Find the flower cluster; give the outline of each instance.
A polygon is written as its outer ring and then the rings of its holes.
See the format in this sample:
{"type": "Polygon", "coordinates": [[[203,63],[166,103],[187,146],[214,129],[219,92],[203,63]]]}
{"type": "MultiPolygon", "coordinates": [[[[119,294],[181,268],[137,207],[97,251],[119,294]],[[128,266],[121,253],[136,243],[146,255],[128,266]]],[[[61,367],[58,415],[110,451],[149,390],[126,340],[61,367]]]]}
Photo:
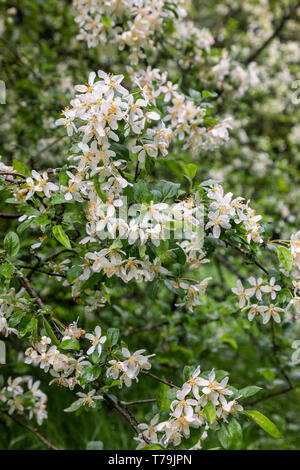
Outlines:
{"type": "Polygon", "coordinates": [[[290,250],[294,260],[295,268],[299,270],[300,272],[300,231],[296,232],[298,233],[292,234],[290,242],[290,250]]]}
{"type": "Polygon", "coordinates": [[[293,296],[288,307],[289,308],[293,307],[297,313],[300,313],[300,230],[294,234],[291,235],[290,244],[290,252],[292,256],[292,260],[293,264],[292,269],[292,273],[293,281],[292,279],[293,292],[293,296]]]}
{"type": "Polygon", "coordinates": [[[51,197],[51,193],[59,189],[57,185],[48,180],[48,175],[46,171],[41,175],[36,171],[32,169],[32,177],[26,178],[26,182],[21,189],[16,192],[17,199],[21,198],[25,196],[25,200],[31,198],[34,193],[44,193],[46,197],[51,197]]]}
{"type": "Polygon", "coordinates": [[[179,287],[185,291],[186,295],[183,302],[174,305],[180,307],[185,306],[188,311],[193,312],[193,308],[197,306],[201,305],[199,297],[204,295],[206,291],[209,281],[212,280],[212,276],[204,279],[198,283],[192,283],[188,284],[188,283],[183,281],[179,283],[179,287]]]}
{"type": "Polygon", "coordinates": [[[259,223],[262,217],[260,215],[256,215],[254,210],[249,207],[249,200],[246,204],[241,196],[233,200],[232,199],[232,193],[224,194],[223,188],[218,183],[208,191],[207,196],[210,199],[214,201],[210,203],[210,210],[208,214],[208,218],[209,220],[205,228],[208,229],[212,228],[212,236],[219,239],[221,232],[221,228],[231,229],[233,223],[236,225],[243,224],[242,234],[246,237],[248,243],[252,241],[256,243],[261,243],[262,241],[261,235],[262,229],[261,225],[259,223]]]}
{"type": "Polygon", "coordinates": [[[1,293],[0,298],[0,333],[6,337],[12,333],[16,334],[18,333],[17,329],[11,326],[9,320],[13,314],[17,311],[21,313],[26,311],[28,304],[27,300],[23,297],[25,290],[23,289],[16,293],[14,288],[8,290],[4,288],[1,293]]]}
{"type": "MultiPolygon", "coordinates": [[[[96,0],[72,0],[77,13],[75,19],[81,29],[77,39],[87,42],[88,47],[95,47],[99,44],[117,45],[120,50],[126,49],[129,53],[129,62],[137,67],[146,59],[155,52],[159,53],[161,48],[165,54],[170,46],[172,51],[183,51],[178,57],[177,62],[184,71],[192,67],[202,71],[204,63],[207,70],[203,77],[205,82],[213,83],[220,89],[235,89],[234,95],[239,99],[250,88],[257,86],[260,82],[259,72],[255,62],[251,62],[247,67],[232,59],[225,49],[215,52],[212,47],[215,41],[210,31],[206,28],[200,28],[192,21],[185,19],[187,12],[184,7],[184,1],[148,0],[128,0],[120,5],[120,1],[100,2],[96,0]]],[[[174,58],[171,52],[170,59],[174,58]]]]}
{"type": "Polygon", "coordinates": [[[24,376],[22,377],[8,378],[7,383],[4,387],[0,388],[0,402],[1,408],[7,409],[10,416],[14,413],[26,416],[29,420],[35,418],[38,425],[41,425],[44,419],[47,419],[47,413],[46,409],[47,399],[47,395],[41,391],[39,381],[34,382],[32,376],[24,376]]]}
{"type": "MultiPolygon", "coordinates": [[[[123,361],[115,359],[109,359],[107,351],[103,352],[103,346],[107,340],[107,336],[102,336],[102,331],[100,326],[96,326],[94,333],[87,333],[77,325],[77,322],[74,322],[64,329],[60,343],[56,344],[52,344],[52,340],[47,336],[43,336],[33,347],[29,347],[25,352],[25,363],[40,367],[45,372],[49,372],[54,378],[50,383],[55,383],[73,390],[77,386],[85,389],[86,383],[84,376],[85,372],[94,367],[95,362],[103,361],[97,378],[102,371],[104,376],[115,381],[119,380],[119,389],[125,384],[129,388],[132,383],[132,379],[138,381],[138,376],[141,371],[150,369],[151,365],[149,359],[156,354],[144,355],[145,349],[138,350],[131,354],[125,346],[118,350],[114,341],[115,348],[110,357],[124,357],[123,361]],[[79,340],[86,338],[91,344],[85,355],[80,346],[79,340]]],[[[86,395],[78,395],[82,398],[86,395]]],[[[81,404],[87,404],[84,400],[81,404]]]]}
{"type": "Polygon", "coordinates": [[[200,376],[200,366],[198,366],[180,389],[176,391],[176,399],[171,402],[170,406],[169,419],[159,423],[159,415],[155,416],[149,425],[143,423],[139,425],[140,430],[144,432],[137,439],[140,443],[138,448],[142,448],[146,445],[143,436],[147,438],[153,443],[159,444],[166,447],[170,444],[176,446],[180,445],[182,438],[190,438],[190,428],[203,429],[198,444],[201,449],[201,440],[206,439],[208,428],[218,429],[219,423],[223,421],[227,422],[229,415],[243,411],[242,406],[238,403],[237,398],[227,401],[226,397],[230,397],[234,393],[227,387],[228,377],[223,378],[219,383],[216,379],[214,368],[207,377],[200,376]],[[207,412],[210,402],[215,410],[215,419],[213,423],[209,421],[207,412]]]}
{"type": "MultiPolygon", "coordinates": [[[[67,108],[64,112],[65,118],[59,119],[56,124],[67,126],[69,136],[76,132],[82,135],[82,140],[78,144],[78,154],[70,156],[76,164],[76,174],[67,171],[68,184],[61,187],[66,199],[81,202],[88,201],[86,216],[88,220],[86,227],[87,236],[81,240],[80,244],[93,243],[108,237],[126,239],[130,246],[137,242],[139,246],[146,245],[148,241],[157,247],[161,241],[170,238],[171,223],[175,220],[177,228],[189,222],[190,230],[185,230],[188,240],[193,240],[193,229],[202,223],[197,218],[198,203],[192,198],[175,203],[171,208],[166,203],[156,203],[152,200],[138,208],[134,205],[127,212],[123,195],[125,189],[133,185],[125,176],[123,171],[128,162],[118,154],[127,155],[129,150],[120,142],[120,130],[123,129],[125,137],[132,133],[135,140],[137,134],[144,133],[132,147],[132,151],[138,154],[139,161],[143,163],[146,157],[154,158],[159,154],[165,157],[173,132],[166,127],[163,121],[153,125],[160,117],[159,113],[151,108],[156,102],[158,95],[163,93],[165,103],[170,99],[177,86],[168,82],[166,76],[162,80],[160,72],[155,70],[151,73],[156,80],[157,76],[162,83],[161,89],[151,89],[152,85],[145,81],[145,76],[132,77],[138,88],[137,94],[129,93],[121,84],[123,76],[108,75],[101,71],[97,72],[100,80],[96,80],[96,73],[90,73],[88,85],[79,85],[75,88],[79,93],[71,103],[72,108],[67,108]]],[[[167,274],[158,257],[151,261],[147,250],[140,251],[141,259],[131,257],[124,259],[125,252],[122,248],[122,243],[116,242],[100,251],[88,252],[85,257],[84,271],[79,280],[87,280],[93,272],[103,272],[109,277],[115,275],[127,282],[134,278],[138,281],[145,280],[152,280],[156,274],[167,274]]],[[[203,109],[195,108],[190,117],[194,131],[199,125],[198,117],[203,114],[203,109]]],[[[181,247],[186,251],[193,250],[191,262],[195,265],[197,261],[196,246],[187,243],[181,247]]],[[[178,127],[175,116],[171,120],[175,132],[178,127]]],[[[200,259],[204,256],[200,246],[197,247],[200,259]]],[[[191,134],[191,130],[184,125],[186,134],[191,134]]],[[[171,188],[174,196],[177,186],[171,188]]],[[[191,101],[186,106],[193,106],[191,101]]]]}
{"type": "Polygon", "coordinates": [[[34,347],[29,347],[25,352],[25,364],[33,364],[34,366],[38,366],[46,372],[48,372],[55,378],[49,383],[56,383],[59,385],[73,389],[79,382],[79,377],[82,370],[86,365],[90,365],[90,362],[85,360],[85,356],[79,356],[79,358],[75,358],[70,354],[61,353],[56,345],[52,345],[52,341],[48,336],[43,336],[39,342],[34,347]]]}
{"type": "Polygon", "coordinates": [[[271,318],[277,323],[281,323],[280,312],[285,312],[285,309],[279,307],[275,302],[277,297],[277,293],[281,290],[281,286],[276,283],[275,277],[272,277],[266,285],[262,278],[249,277],[248,281],[251,287],[246,289],[243,288],[242,282],[238,279],[236,288],[232,288],[232,292],[238,297],[239,303],[239,307],[243,310],[248,310],[248,318],[250,322],[257,316],[261,315],[263,319],[263,324],[268,323],[271,318]],[[250,299],[255,298],[255,303],[250,299]]]}
{"type": "MultiPolygon", "coordinates": [[[[213,150],[221,146],[229,139],[229,134],[227,130],[231,128],[230,121],[230,117],[224,119],[219,122],[216,120],[213,126],[206,124],[205,117],[207,113],[205,106],[201,106],[194,103],[193,99],[186,96],[178,90],[178,85],[168,81],[167,73],[161,73],[159,69],[154,69],[148,66],[146,70],[139,70],[137,74],[137,79],[142,89],[144,96],[151,97],[154,103],[160,98],[167,104],[166,111],[163,122],[169,123],[171,129],[174,135],[182,145],[183,150],[189,149],[193,155],[198,156],[200,150],[213,150]]],[[[132,69],[128,68],[128,72],[133,74],[132,69]]]]}
{"type": "Polygon", "coordinates": [[[77,37],[78,40],[85,40],[89,47],[96,47],[99,43],[106,44],[117,44],[121,50],[126,46],[130,48],[130,61],[136,63],[145,56],[142,49],[150,47],[155,48],[154,35],[163,31],[168,21],[176,17],[181,17],[185,15],[185,11],[181,6],[182,0],[177,1],[155,0],[129,0],[122,2],[115,0],[105,2],[97,0],[72,0],[77,12],[75,20],[79,25],[80,29],[80,33],[77,37]]]}
{"type": "Polygon", "coordinates": [[[106,376],[115,380],[119,380],[119,389],[125,384],[128,388],[132,385],[132,380],[136,380],[138,383],[138,374],[143,370],[148,370],[152,367],[148,359],[152,357],[156,355],[155,354],[144,356],[145,350],[138,350],[131,354],[127,348],[122,348],[122,354],[125,359],[124,361],[114,360],[109,361],[110,366],[106,372],[106,376]]]}

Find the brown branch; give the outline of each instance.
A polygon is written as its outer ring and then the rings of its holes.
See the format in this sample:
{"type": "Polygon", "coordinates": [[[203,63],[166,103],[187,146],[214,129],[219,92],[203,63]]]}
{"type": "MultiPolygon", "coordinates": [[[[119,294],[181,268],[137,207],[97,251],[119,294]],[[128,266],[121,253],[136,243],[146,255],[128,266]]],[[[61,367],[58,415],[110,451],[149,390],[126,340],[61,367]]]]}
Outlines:
{"type": "Polygon", "coordinates": [[[167,385],[172,388],[178,388],[177,386],[170,382],[155,375],[149,372],[145,371],[142,370],[141,373],[142,374],[149,376],[158,381],[167,385]]]}
{"type": "Polygon", "coordinates": [[[0,213],[0,218],[13,219],[21,217],[22,214],[18,214],[6,213],[0,213]]]}
{"type": "Polygon", "coordinates": [[[151,444],[151,441],[145,436],[142,433],[138,426],[139,424],[138,422],[132,413],[125,407],[120,406],[120,402],[117,398],[117,403],[108,395],[104,395],[104,399],[117,411],[125,418],[134,430],[138,435],[142,435],[143,439],[147,444],[151,444]]]}
{"type": "MultiPolygon", "coordinates": [[[[250,261],[249,262],[250,264],[254,264],[260,268],[265,274],[269,275],[269,273],[266,268],[263,267],[255,258],[251,257],[250,261]]],[[[250,252],[248,253],[244,251],[238,247],[229,243],[229,244],[232,248],[236,250],[242,254],[247,257],[247,256],[251,255],[252,256],[252,253],[250,252]]],[[[228,246],[228,241],[227,244],[228,246]]]]}
{"type": "MultiPolygon", "coordinates": [[[[45,274],[50,276],[66,278],[66,275],[58,273],[46,271],[41,269],[36,268],[32,266],[31,266],[21,265],[23,266],[19,266],[19,268],[24,269],[28,269],[32,271],[45,274]]],[[[32,272],[31,273],[32,275],[32,272]]]]}
{"type": "Polygon", "coordinates": [[[299,4],[293,4],[295,5],[291,5],[289,12],[284,16],[282,18],[278,25],[273,32],[261,46],[249,56],[245,63],[247,65],[251,62],[257,59],[257,58],[263,51],[279,34],[284,27],[287,21],[293,18],[294,14],[295,16],[297,12],[297,10],[300,6],[299,4]]]}
{"type": "Polygon", "coordinates": [[[136,182],[138,178],[140,173],[139,172],[139,160],[137,160],[137,165],[136,163],[135,171],[134,182],[136,182]]]}
{"type": "Polygon", "coordinates": [[[50,449],[53,450],[60,450],[49,441],[35,429],[15,416],[11,415],[4,411],[0,411],[0,412],[4,414],[16,423],[35,435],[40,441],[50,449]]]}
{"type": "Polygon", "coordinates": [[[17,274],[19,278],[21,283],[30,295],[31,297],[35,298],[39,307],[42,308],[44,304],[43,303],[43,302],[37,293],[32,286],[27,278],[19,271],[18,270],[17,274]]]}
{"type": "Polygon", "coordinates": [[[27,179],[26,178],[24,175],[17,172],[2,171],[1,169],[0,174],[0,175],[16,177],[19,177],[23,179],[27,179]]]}
{"type": "Polygon", "coordinates": [[[133,401],[130,402],[120,401],[121,404],[125,406],[135,405],[148,403],[152,403],[157,401],[157,399],[155,398],[151,399],[148,399],[133,401]]]}
{"type": "Polygon", "coordinates": [[[261,402],[280,395],[287,393],[293,390],[294,390],[300,386],[300,382],[297,384],[296,384],[291,387],[287,387],[277,390],[259,398],[253,401],[247,402],[244,404],[247,406],[252,406],[257,404],[261,402]]]}

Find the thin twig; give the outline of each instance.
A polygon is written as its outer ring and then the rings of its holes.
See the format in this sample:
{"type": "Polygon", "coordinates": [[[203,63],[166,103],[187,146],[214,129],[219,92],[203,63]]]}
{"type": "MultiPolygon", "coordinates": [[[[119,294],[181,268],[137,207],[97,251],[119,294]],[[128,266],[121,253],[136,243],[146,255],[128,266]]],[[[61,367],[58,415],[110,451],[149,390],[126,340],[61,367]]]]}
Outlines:
{"type": "Polygon", "coordinates": [[[19,218],[22,214],[5,213],[0,213],[0,218],[12,219],[19,218]]]}
{"type": "Polygon", "coordinates": [[[142,374],[149,376],[158,381],[167,385],[172,388],[178,388],[177,386],[170,382],[155,375],[149,372],[145,371],[142,370],[141,373],[142,374]]]}
{"type": "Polygon", "coordinates": [[[12,415],[10,415],[6,412],[2,411],[0,411],[2,413],[27,430],[32,433],[44,444],[50,449],[55,450],[61,450],[55,446],[42,435],[32,427],[18,418],[12,415]]]}
{"type": "Polygon", "coordinates": [[[138,426],[139,424],[138,422],[132,413],[125,407],[120,406],[120,402],[117,398],[117,403],[108,395],[104,395],[104,399],[117,411],[125,418],[137,434],[140,435],[142,434],[143,439],[147,444],[151,444],[151,441],[145,436],[142,433],[138,426]]]}
{"type": "Polygon", "coordinates": [[[246,65],[247,65],[251,62],[257,59],[257,58],[263,51],[279,34],[284,27],[287,21],[293,18],[294,14],[295,16],[297,12],[297,10],[300,6],[296,4],[291,6],[289,12],[284,16],[282,18],[278,25],[273,32],[258,49],[251,54],[246,61],[246,65]]]}
{"type": "Polygon", "coordinates": [[[43,303],[43,302],[37,293],[32,286],[27,278],[19,271],[18,270],[17,274],[19,278],[21,283],[30,295],[31,297],[35,298],[39,307],[42,308],[44,304],[43,303]]]}
{"type": "Polygon", "coordinates": [[[136,405],[150,403],[156,402],[158,400],[155,398],[151,399],[148,399],[133,401],[130,402],[120,401],[121,404],[125,406],[136,405]]]}
{"type": "Polygon", "coordinates": [[[283,388],[270,393],[255,400],[253,401],[247,402],[243,405],[249,406],[252,406],[257,404],[261,402],[280,395],[287,393],[299,387],[300,385],[300,383],[297,384],[292,386],[292,388],[290,387],[283,388]]]}

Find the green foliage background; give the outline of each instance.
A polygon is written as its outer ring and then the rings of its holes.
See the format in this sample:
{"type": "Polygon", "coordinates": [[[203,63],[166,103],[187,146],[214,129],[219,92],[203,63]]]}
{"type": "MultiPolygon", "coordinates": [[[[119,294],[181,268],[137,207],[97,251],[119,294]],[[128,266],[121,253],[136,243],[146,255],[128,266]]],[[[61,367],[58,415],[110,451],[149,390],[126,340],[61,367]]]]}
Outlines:
{"type": "MultiPolygon", "coordinates": [[[[112,288],[111,304],[97,311],[97,319],[103,328],[118,327],[131,350],[143,348],[157,355],[155,372],[179,385],[182,381],[182,365],[200,365],[202,370],[214,368],[230,371],[230,382],[240,388],[252,383],[265,389],[251,401],[259,400],[255,407],[271,418],[284,436],[276,440],[248,421],[245,426],[243,449],[299,449],[300,421],[299,408],[300,392],[296,385],[292,391],[260,401],[264,394],[285,387],[284,369],[297,381],[299,370],[290,364],[292,341],[300,337],[299,323],[274,328],[279,351],[279,360],[275,355],[270,324],[249,323],[245,313],[237,313],[236,297],[230,292],[238,277],[227,268],[228,260],[239,274],[246,277],[257,274],[257,267],[241,258],[229,248],[221,256],[202,268],[201,277],[212,276],[214,280],[201,306],[191,315],[173,308],[176,300],[171,292],[162,285],[115,284],[112,288]]],[[[78,32],[70,0],[19,0],[0,2],[0,13],[5,25],[5,33],[0,36],[0,79],[6,83],[7,91],[6,105],[0,105],[0,152],[6,164],[12,164],[13,160],[22,161],[38,170],[63,165],[71,145],[63,130],[52,125],[68,102],[73,84],[85,83],[90,70],[121,71],[126,63],[126,52],[117,54],[110,45],[90,49],[75,39],[78,32]],[[17,11],[10,15],[9,8],[17,11]]],[[[275,80],[268,90],[251,90],[241,99],[232,100],[226,93],[214,104],[218,113],[232,115],[244,122],[248,138],[247,143],[241,143],[240,129],[232,131],[233,138],[224,148],[199,157],[198,179],[204,180],[211,176],[211,169],[225,171],[227,190],[251,199],[251,203],[263,214],[266,226],[273,238],[284,238],[299,225],[299,145],[288,139],[292,129],[299,121],[299,108],[283,96],[275,80]],[[254,168],[256,155],[262,152],[269,154],[270,163],[265,173],[254,168]],[[271,111],[270,99],[281,101],[281,112],[271,111]],[[287,208],[286,219],[279,208],[283,202],[287,208]]],[[[18,340],[10,337],[7,362],[0,370],[5,376],[31,374],[40,380],[49,397],[48,408],[49,418],[41,428],[41,432],[58,447],[66,449],[86,449],[90,441],[103,441],[103,449],[134,449],[136,445],[128,424],[104,404],[101,410],[64,414],[62,410],[71,404],[72,392],[48,385],[49,378],[40,370],[16,361],[21,349],[18,340]]],[[[193,1],[189,13],[197,24],[210,28],[220,47],[240,46],[240,55],[248,56],[251,50],[246,31],[252,18],[242,7],[243,2],[236,2],[223,14],[215,6],[228,2],[193,1]]],[[[55,280],[37,273],[33,277],[36,288],[48,303],[56,306],[56,315],[67,324],[78,317],[83,328],[92,328],[95,321],[83,316],[80,306],[75,304],[66,288],[58,290],[55,280]]],[[[44,446],[23,429],[0,416],[0,449],[38,449],[44,446]]],[[[181,164],[188,156],[171,155],[155,170],[157,179],[170,179],[185,185],[181,164]]],[[[148,377],[144,377],[138,384],[121,392],[124,401],[157,397],[159,390],[148,377]]],[[[282,43],[299,40],[299,15],[290,28],[286,27],[279,35],[282,43]]],[[[140,421],[152,415],[152,404],[131,407],[140,421]]],[[[182,77],[186,88],[202,89],[201,76],[182,77]]],[[[0,237],[4,238],[7,231],[16,229],[16,220],[1,221],[0,237]]],[[[283,65],[280,59],[268,68],[269,77],[276,77],[283,65]]],[[[34,232],[21,238],[23,250],[36,242],[34,232]]],[[[295,77],[300,78],[299,63],[286,65],[295,77]]],[[[1,209],[8,206],[5,202],[9,194],[1,190],[1,209]]],[[[262,64],[270,59],[266,50],[256,60],[262,64]]],[[[168,73],[177,78],[180,71],[171,65],[168,73]]],[[[274,8],[281,2],[269,1],[268,8],[274,8]]],[[[169,61],[162,59],[160,67],[169,67],[169,61]]]]}

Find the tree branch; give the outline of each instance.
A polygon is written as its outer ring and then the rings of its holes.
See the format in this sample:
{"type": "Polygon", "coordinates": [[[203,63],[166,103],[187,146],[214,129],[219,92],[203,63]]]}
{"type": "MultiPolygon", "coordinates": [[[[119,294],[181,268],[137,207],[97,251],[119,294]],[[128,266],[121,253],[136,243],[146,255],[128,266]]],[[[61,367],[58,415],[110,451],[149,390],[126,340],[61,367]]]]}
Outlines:
{"type": "Polygon", "coordinates": [[[152,403],[157,401],[157,399],[155,398],[151,399],[148,399],[133,401],[130,402],[120,401],[121,404],[125,406],[135,405],[148,403],[152,403]]]}
{"type": "Polygon", "coordinates": [[[162,379],[159,377],[149,372],[145,371],[142,370],[141,373],[142,374],[149,376],[158,381],[167,385],[172,388],[178,388],[177,386],[170,382],[166,380],[162,379]]]}
{"type": "Polygon", "coordinates": [[[287,21],[293,18],[294,14],[295,16],[300,5],[299,4],[295,4],[290,7],[290,8],[289,12],[284,16],[282,18],[278,25],[273,32],[261,46],[249,56],[245,63],[247,65],[251,62],[257,59],[257,58],[263,51],[279,34],[284,27],[287,21]]]}
{"type": "Polygon", "coordinates": [[[20,426],[24,428],[35,435],[40,441],[50,449],[53,450],[60,450],[49,441],[35,429],[29,425],[18,418],[12,415],[9,415],[7,412],[0,410],[0,412],[8,417],[20,426]]]}

